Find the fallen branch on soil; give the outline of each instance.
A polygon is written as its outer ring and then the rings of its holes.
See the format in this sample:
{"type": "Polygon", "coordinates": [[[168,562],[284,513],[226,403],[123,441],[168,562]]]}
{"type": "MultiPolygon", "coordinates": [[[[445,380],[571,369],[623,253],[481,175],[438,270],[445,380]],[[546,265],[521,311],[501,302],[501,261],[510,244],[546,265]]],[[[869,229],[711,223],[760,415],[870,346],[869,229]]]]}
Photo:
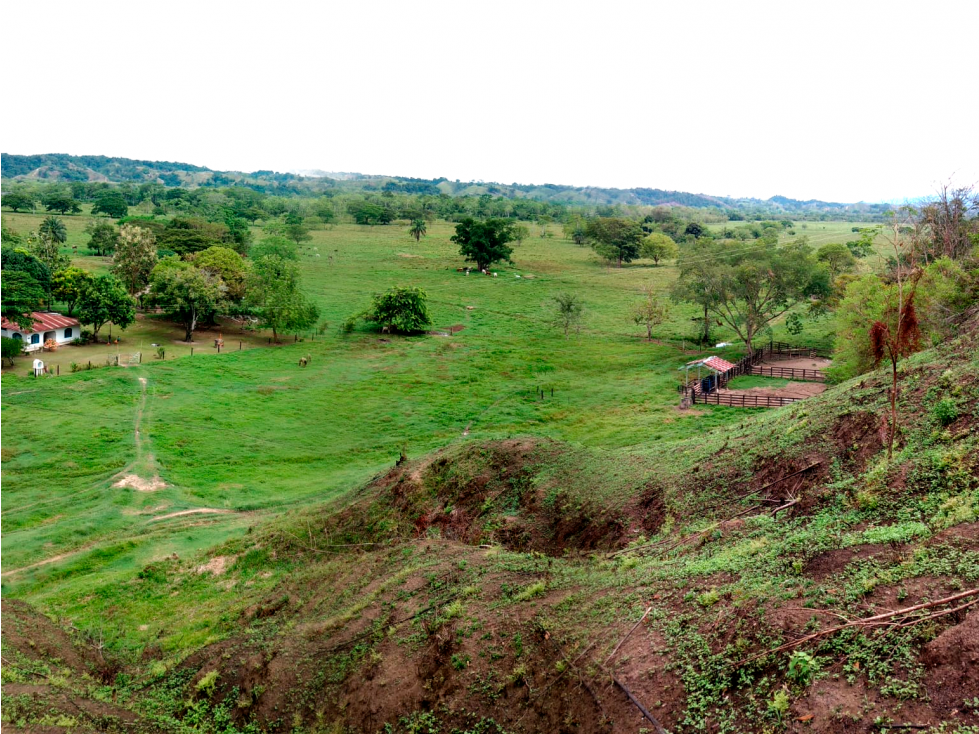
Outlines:
{"type": "MultiPolygon", "coordinates": [[[[689,542],[705,535],[725,523],[738,518],[755,510],[762,508],[762,505],[754,505],[731,517],[717,522],[705,529],[684,537],[659,552],[666,553],[689,542]]],[[[662,545],[672,539],[668,538],[657,542],[645,545],[622,549],[609,555],[608,558],[613,558],[619,555],[632,552],[654,548],[662,545]]]]}
{"type": "Polygon", "coordinates": [[[638,708],[645,718],[651,722],[656,730],[657,734],[668,734],[657,719],[639,702],[628,688],[613,675],[612,680],[626,695],[633,704],[638,708]]]}
{"type": "Polygon", "coordinates": [[[573,668],[578,661],[590,650],[594,647],[596,643],[591,643],[562,671],[548,684],[542,688],[535,698],[527,703],[528,708],[517,720],[514,724],[515,727],[530,711],[530,706],[541,698],[545,692],[549,690],[556,683],[563,678],[566,673],[573,668]]]}
{"type": "Polygon", "coordinates": [[[750,656],[737,663],[733,667],[738,667],[754,660],[776,653],[795,648],[805,643],[849,628],[887,626],[907,627],[927,620],[957,612],[979,603],[978,598],[954,608],[941,611],[921,617],[900,621],[890,621],[898,617],[905,617],[915,612],[951,603],[966,598],[979,595],[979,587],[948,597],[861,619],[851,621],[844,624],[814,633],[764,652],[750,656]]]}
{"type": "Polygon", "coordinates": [[[643,622],[652,610],[652,606],[647,608],[642,616],[616,646],[605,661],[603,665],[607,665],[626,641],[632,634],[643,622]]]}

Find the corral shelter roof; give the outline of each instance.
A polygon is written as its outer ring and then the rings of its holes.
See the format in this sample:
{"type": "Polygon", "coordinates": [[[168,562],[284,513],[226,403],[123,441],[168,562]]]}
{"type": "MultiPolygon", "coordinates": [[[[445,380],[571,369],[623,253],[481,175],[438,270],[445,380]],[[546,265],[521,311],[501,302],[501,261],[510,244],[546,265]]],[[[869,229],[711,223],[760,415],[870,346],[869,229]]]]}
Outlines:
{"type": "Polygon", "coordinates": [[[692,367],[702,365],[716,372],[721,373],[726,372],[734,367],[735,365],[717,356],[711,356],[693,361],[686,364],[682,369],[688,370],[692,367]]]}
{"type": "Polygon", "coordinates": [[[23,329],[15,323],[11,322],[6,318],[2,318],[0,325],[3,329],[14,331],[27,334],[34,333],[40,333],[65,327],[80,326],[79,320],[74,318],[65,316],[54,312],[32,312],[31,315],[34,320],[32,328],[27,330],[23,329]]]}

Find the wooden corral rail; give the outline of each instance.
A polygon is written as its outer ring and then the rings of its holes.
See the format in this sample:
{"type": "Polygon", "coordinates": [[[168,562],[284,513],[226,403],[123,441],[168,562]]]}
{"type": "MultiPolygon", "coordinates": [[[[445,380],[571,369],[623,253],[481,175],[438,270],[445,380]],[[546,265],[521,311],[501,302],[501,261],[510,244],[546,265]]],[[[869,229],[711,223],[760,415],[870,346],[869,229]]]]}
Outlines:
{"type": "MultiPolygon", "coordinates": [[[[766,361],[774,361],[782,359],[813,358],[824,356],[818,349],[810,347],[794,347],[786,343],[773,341],[739,360],[730,370],[716,375],[715,379],[711,381],[709,392],[713,393],[718,388],[724,388],[730,380],[740,375],[753,374],[794,379],[817,381],[824,381],[825,377],[821,371],[786,368],[760,368],[759,363],[766,361]]],[[[678,391],[682,393],[692,391],[697,394],[704,394],[703,381],[695,378],[678,386],[678,391]]]]}
{"type": "Polygon", "coordinates": [[[771,367],[752,366],[749,374],[770,377],[784,378],[795,380],[824,382],[826,378],[822,371],[813,369],[787,368],[771,367]]]}
{"type": "Polygon", "coordinates": [[[716,392],[708,393],[695,393],[691,392],[692,403],[723,405],[735,407],[779,407],[802,400],[802,398],[749,394],[720,393],[716,392]]]}

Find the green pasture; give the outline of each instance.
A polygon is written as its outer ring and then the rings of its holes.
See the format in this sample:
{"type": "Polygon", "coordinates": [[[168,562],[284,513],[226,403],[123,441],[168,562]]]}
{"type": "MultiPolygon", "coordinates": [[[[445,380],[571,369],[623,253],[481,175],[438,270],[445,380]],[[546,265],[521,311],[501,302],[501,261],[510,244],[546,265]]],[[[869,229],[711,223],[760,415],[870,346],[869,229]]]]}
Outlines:
{"type": "MultiPolygon", "coordinates": [[[[3,593],[48,600],[81,598],[173,552],[183,557],[244,532],[261,519],[339,496],[393,465],[403,445],[412,457],[455,442],[521,435],[548,436],[599,449],[615,450],[695,436],[745,416],[737,409],[718,407],[681,414],[676,408],[678,367],[702,354],[681,341],[699,330],[696,308],[676,306],[649,343],[628,315],[644,284],[664,294],[677,273],[673,267],[637,263],[621,268],[604,266],[591,250],[565,241],[554,227],[549,238],[532,237],[516,247],[515,264],[495,269],[498,277],[463,274],[449,223],[435,223],[419,244],[406,235],[404,226],[363,227],[343,225],[316,230],[302,254],[307,288],[320,307],[326,327],[321,334],[287,335],[282,346],[267,347],[267,333],[249,332],[241,338],[264,349],[236,349],[238,336],[225,333],[230,350],[218,356],[207,338],[191,358],[188,345],[175,345],[181,332],[154,315],[122,334],[122,345],[60,348],[56,360],[83,362],[86,350],[144,351],[143,364],[124,369],[112,367],[36,380],[26,377],[26,358],[3,376],[3,593]],[[428,292],[434,330],[455,333],[405,338],[359,330],[341,337],[337,325],[369,304],[371,294],[399,284],[420,286],[428,292]],[[576,291],[588,306],[582,332],[566,338],[549,323],[554,294],[576,291]],[[166,488],[148,493],[112,485],[128,471],[166,481],[166,488]],[[167,361],[155,360],[145,342],[169,340],[167,361]],[[202,507],[219,513],[162,516],[202,507]],[[297,363],[305,353],[313,358],[304,370],[297,363]]],[[[830,323],[820,320],[792,339],[776,324],[774,338],[803,342],[829,339],[830,323]]],[[[5,224],[20,232],[29,229],[28,215],[4,215],[5,224]]],[[[739,346],[710,351],[737,358],[739,346]]],[[[733,341],[733,334],[717,328],[716,339],[733,341]]],[[[91,266],[104,267],[95,257],[78,256],[91,266]]]]}

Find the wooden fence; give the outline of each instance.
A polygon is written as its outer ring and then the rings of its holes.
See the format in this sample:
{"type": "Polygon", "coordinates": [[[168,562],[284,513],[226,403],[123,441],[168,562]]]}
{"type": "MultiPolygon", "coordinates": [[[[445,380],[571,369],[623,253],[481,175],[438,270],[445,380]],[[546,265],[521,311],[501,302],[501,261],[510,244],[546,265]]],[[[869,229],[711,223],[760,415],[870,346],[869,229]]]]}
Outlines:
{"type": "Polygon", "coordinates": [[[806,380],[821,381],[825,379],[819,370],[805,370],[789,368],[760,368],[759,363],[766,361],[775,361],[783,359],[812,358],[825,356],[817,349],[812,347],[794,347],[786,343],[772,341],[739,360],[730,370],[716,374],[716,378],[707,382],[709,389],[704,389],[704,379],[693,378],[677,387],[679,392],[692,391],[697,394],[712,393],[719,388],[723,388],[735,377],[747,374],[760,374],[806,380]],[[786,374],[776,374],[770,375],[766,372],[756,372],[756,370],[782,370],[786,374]],[[799,373],[793,377],[789,372],[799,373]],[[803,373],[811,375],[804,378],[803,373]]]}
{"type": "Polygon", "coordinates": [[[764,376],[806,381],[824,382],[826,378],[823,372],[819,370],[810,369],[790,368],[769,367],[753,366],[749,374],[764,376]]]}
{"type": "Polygon", "coordinates": [[[713,393],[699,393],[691,392],[692,403],[723,405],[735,407],[763,407],[767,408],[780,407],[804,399],[800,398],[751,394],[713,393]]]}

